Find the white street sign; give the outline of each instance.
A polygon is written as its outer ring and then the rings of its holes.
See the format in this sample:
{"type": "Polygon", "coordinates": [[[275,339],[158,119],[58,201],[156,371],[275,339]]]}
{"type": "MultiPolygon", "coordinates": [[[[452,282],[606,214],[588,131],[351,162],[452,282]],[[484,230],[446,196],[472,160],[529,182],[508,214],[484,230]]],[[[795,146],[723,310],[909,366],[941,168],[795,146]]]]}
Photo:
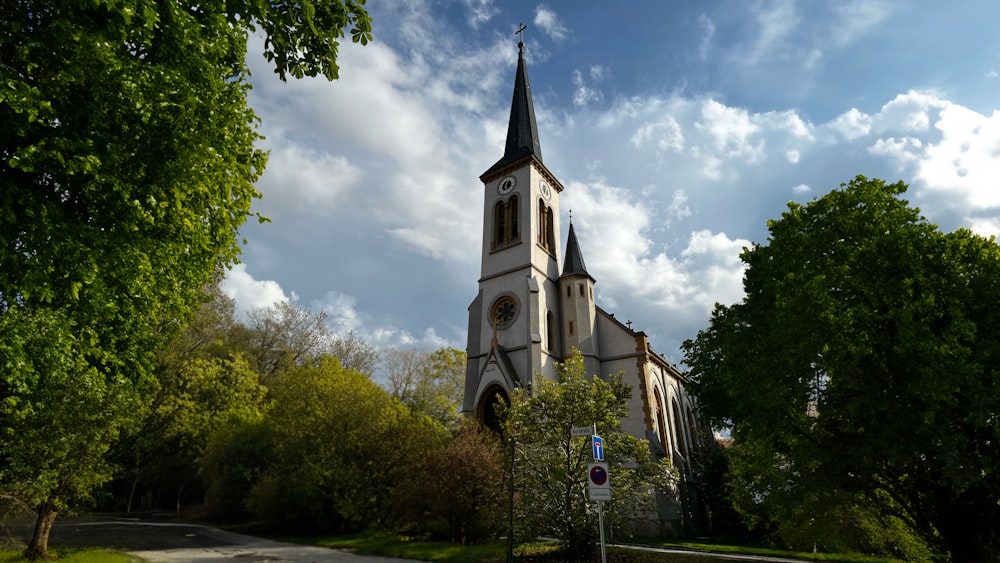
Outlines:
{"type": "Polygon", "coordinates": [[[592,434],[593,428],[594,427],[590,426],[585,427],[571,427],[571,436],[575,437],[582,436],[589,436],[592,434]]]}

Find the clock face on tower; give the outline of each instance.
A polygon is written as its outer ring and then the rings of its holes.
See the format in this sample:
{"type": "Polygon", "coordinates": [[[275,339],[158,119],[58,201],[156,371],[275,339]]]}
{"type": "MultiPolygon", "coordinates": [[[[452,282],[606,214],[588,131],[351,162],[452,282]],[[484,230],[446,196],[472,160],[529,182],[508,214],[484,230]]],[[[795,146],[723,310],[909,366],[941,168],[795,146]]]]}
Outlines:
{"type": "Polygon", "coordinates": [[[497,190],[500,195],[506,195],[512,191],[516,185],[516,180],[514,176],[506,176],[499,182],[497,190]]]}
{"type": "Polygon", "coordinates": [[[551,196],[551,189],[549,185],[545,181],[541,181],[539,186],[541,194],[545,200],[550,200],[551,196]]]}

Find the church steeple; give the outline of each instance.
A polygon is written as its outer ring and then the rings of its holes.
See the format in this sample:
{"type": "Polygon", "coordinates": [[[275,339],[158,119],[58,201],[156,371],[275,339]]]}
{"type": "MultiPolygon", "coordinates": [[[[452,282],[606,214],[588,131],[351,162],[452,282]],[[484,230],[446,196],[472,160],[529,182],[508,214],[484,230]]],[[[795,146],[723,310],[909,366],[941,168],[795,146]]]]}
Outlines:
{"type": "Polygon", "coordinates": [[[483,174],[480,178],[488,176],[493,172],[526,157],[533,156],[541,163],[542,159],[539,139],[524,54],[524,44],[521,40],[518,44],[519,52],[504,155],[501,159],[483,174]]]}
{"type": "Polygon", "coordinates": [[[583,257],[577,240],[572,222],[570,222],[568,237],[564,262],[562,276],[569,276],[574,275],[590,277],[585,265],[583,257]]]}

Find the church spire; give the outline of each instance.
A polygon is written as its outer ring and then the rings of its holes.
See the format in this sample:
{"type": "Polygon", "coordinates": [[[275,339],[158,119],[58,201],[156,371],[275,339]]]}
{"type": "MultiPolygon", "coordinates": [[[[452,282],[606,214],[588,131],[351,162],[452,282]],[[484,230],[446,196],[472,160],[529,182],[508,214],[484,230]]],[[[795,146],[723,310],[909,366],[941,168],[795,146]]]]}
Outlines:
{"type": "Polygon", "coordinates": [[[562,277],[575,275],[591,277],[587,271],[582,254],[577,240],[572,222],[570,222],[569,231],[567,241],[562,277]]]}
{"type": "MultiPolygon", "coordinates": [[[[542,158],[538,134],[524,54],[524,41],[518,41],[519,54],[504,154],[502,158],[483,174],[484,176],[526,157],[533,156],[541,163],[542,158]]],[[[523,33],[524,25],[518,32],[523,33]]]]}

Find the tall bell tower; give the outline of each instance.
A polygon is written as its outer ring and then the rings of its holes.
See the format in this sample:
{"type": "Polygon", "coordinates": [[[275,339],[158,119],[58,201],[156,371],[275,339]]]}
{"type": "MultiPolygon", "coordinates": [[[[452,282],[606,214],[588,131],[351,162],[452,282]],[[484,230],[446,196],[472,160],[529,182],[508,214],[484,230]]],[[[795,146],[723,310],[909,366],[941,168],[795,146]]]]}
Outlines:
{"type": "Polygon", "coordinates": [[[507,400],[516,387],[531,387],[535,376],[556,377],[554,361],[561,360],[561,345],[559,286],[559,197],[564,187],[543,164],[522,40],[518,42],[519,52],[505,148],[502,158],[480,176],[484,190],[482,255],[478,294],[469,307],[468,360],[463,411],[494,428],[498,423],[494,416],[494,404],[507,400]]]}

